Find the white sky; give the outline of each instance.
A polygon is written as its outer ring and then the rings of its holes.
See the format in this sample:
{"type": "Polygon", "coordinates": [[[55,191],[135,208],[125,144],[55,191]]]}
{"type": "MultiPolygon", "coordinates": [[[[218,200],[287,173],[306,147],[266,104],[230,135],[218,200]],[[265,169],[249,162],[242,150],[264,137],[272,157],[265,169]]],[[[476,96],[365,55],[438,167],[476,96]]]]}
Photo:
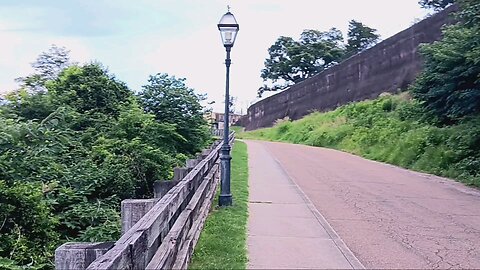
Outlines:
{"type": "Polygon", "coordinates": [[[228,3],[240,26],[240,30],[232,54],[231,81],[231,94],[237,98],[237,111],[245,113],[248,105],[256,100],[256,91],[262,84],[260,73],[269,48],[280,35],[297,38],[304,29],[327,30],[335,26],[346,35],[349,20],[354,19],[377,29],[383,40],[410,26],[417,20],[425,16],[428,12],[421,9],[416,0],[294,0],[233,0],[229,1],[219,0],[200,1],[190,0],[140,0],[136,1],[118,0],[71,0],[67,1],[51,0],[0,0],[0,93],[17,88],[13,78],[27,75],[32,72],[30,65],[42,51],[46,51],[51,44],[67,47],[71,52],[72,59],[80,63],[98,60],[120,79],[126,82],[132,90],[138,91],[147,81],[148,75],[163,72],[187,79],[187,85],[202,93],[207,93],[210,101],[215,101],[214,110],[222,112],[225,83],[224,49],[216,26],[228,3]]]}

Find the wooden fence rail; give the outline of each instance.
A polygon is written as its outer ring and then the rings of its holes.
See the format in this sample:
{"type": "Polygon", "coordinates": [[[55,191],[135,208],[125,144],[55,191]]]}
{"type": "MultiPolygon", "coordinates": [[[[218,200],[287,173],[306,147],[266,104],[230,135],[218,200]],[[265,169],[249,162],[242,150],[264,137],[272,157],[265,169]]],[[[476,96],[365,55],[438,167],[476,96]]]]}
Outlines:
{"type": "MultiPolygon", "coordinates": [[[[210,148],[203,151],[196,160],[188,160],[186,168],[175,168],[174,173],[174,180],[155,183],[155,190],[156,198],[143,200],[126,200],[122,202],[122,237],[113,244],[103,245],[88,243],[67,243],[56,249],[55,262],[56,269],[86,269],[90,270],[121,269],[183,269],[187,267],[212,203],[219,180],[219,159],[221,144],[220,140],[214,143],[210,148]],[[104,249],[97,249],[100,245],[104,249]]],[[[231,132],[230,143],[234,141],[234,132],[231,132]]]]}
{"type": "Polygon", "coordinates": [[[212,129],[211,132],[213,136],[219,137],[223,137],[224,129],[212,129]]]}

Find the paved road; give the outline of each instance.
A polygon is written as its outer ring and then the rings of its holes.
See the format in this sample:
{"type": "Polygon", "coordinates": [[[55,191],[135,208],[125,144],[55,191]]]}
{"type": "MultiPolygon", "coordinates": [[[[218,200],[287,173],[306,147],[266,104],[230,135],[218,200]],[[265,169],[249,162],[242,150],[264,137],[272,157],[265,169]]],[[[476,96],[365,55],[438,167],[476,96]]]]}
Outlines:
{"type": "MultiPolygon", "coordinates": [[[[449,180],[363,159],[359,157],[333,150],[288,144],[248,141],[249,157],[258,160],[275,160],[278,165],[291,180],[298,185],[315,207],[338,234],[346,245],[366,268],[480,268],[480,192],[449,180]]],[[[253,169],[267,178],[272,176],[260,166],[253,165],[253,169]]],[[[271,190],[272,195],[277,191],[271,190]]]]}

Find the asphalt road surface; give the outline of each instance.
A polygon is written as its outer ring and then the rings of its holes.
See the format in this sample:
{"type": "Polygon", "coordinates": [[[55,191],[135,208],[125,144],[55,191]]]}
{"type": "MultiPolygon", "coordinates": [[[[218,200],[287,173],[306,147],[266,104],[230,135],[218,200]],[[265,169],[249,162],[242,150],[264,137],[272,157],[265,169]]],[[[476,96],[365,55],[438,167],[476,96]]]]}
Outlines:
{"type": "Polygon", "coordinates": [[[393,166],[368,160],[349,154],[333,150],[297,145],[267,142],[249,141],[247,147],[264,148],[265,158],[273,158],[291,179],[298,185],[353,253],[366,268],[416,268],[437,268],[441,269],[480,268],[480,192],[476,189],[467,187],[451,180],[407,170],[393,166]]]}

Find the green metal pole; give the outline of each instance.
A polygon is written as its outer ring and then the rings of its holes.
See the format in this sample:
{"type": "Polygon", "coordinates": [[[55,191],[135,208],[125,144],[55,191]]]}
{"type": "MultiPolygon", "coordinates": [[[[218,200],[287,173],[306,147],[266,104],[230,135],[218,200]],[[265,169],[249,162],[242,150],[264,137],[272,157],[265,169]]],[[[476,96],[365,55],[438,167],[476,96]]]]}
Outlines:
{"type": "Polygon", "coordinates": [[[225,104],[224,125],[224,129],[223,144],[221,148],[221,153],[220,157],[221,163],[221,190],[219,198],[219,206],[232,206],[232,196],[230,188],[231,164],[231,157],[230,152],[231,148],[229,142],[229,105],[230,101],[229,96],[229,83],[230,67],[231,61],[230,56],[231,46],[225,46],[227,55],[225,63],[226,65],[226,83],[225,104]]]}

